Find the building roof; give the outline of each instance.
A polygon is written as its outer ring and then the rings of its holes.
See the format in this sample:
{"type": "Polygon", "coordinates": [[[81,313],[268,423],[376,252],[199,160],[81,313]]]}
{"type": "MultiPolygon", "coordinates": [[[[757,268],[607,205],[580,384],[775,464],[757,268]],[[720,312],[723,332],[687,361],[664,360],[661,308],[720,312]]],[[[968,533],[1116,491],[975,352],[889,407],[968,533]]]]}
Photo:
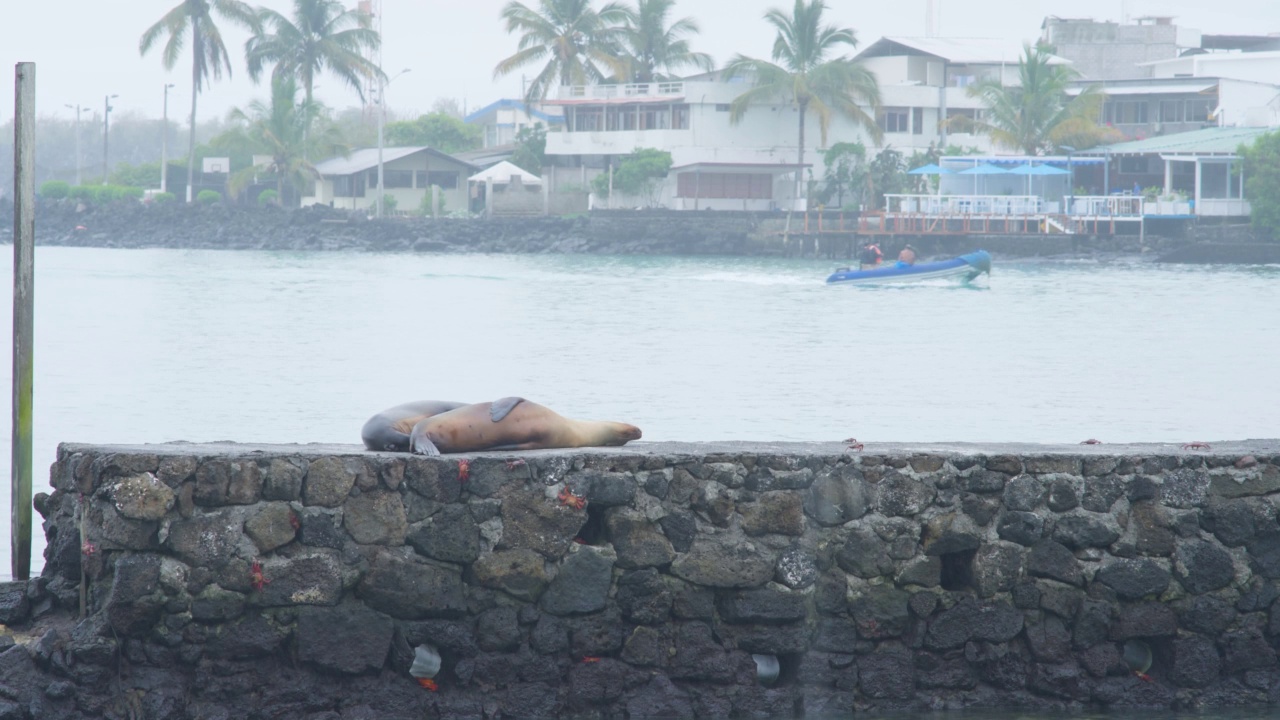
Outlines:
{"type": "MultiPolygon", "coordinates": [[[[348,156],[331,158],[316,164],[316,169],[321,176],[336,176],[349,175],[378,167],[378,148],[374,148],[362,148],[351,152],[348,156]]],[[[423,146],[415,147],[383,147],[382,152],[382,160],[384,164],[421,152],[427,153],[438,158],[462,165],[471,170],[475,169],[474,165],[442,152],[423,146]]]]}
{"type": "Polygon", "coordinates": [[[1149,67],[1178,62],[1193,58],[1203,61],[1212,62],[1230,62],[1266,60],[1280,60],[1280,50],[1266,50],[1264,51],[1238,52],[1207,52],[1159,60],[1135,63],[1138,67],[1149,67]]]}
{"type": "MultiPolygon", "coordinates": [[[[856,58],[882,57],[906,55],[930,55],[954,64],[1017,64],[1023,57],[1023,44],[995,38],[893,37],[886,36],[879,39],[857,54],[856,58]]],[[[1048,61],[1054,65],[1070,64],[1070,60],[1054,55],[1048,61]]]]}
{"type": "Polygon", "coordinates": [[[541,120],[549,124],[556,123],[563,123],[566,119],[561,115],[554,115],[530,108],[522,100],[514,99],[500,99],[467,115],[463,120],[468,123],[472,123],[484,116],[502,109],[513,109],[526,112],[532,118],[541,120]]]}
{"type": "MultiPolygon", "coordinates": [[[[1171,78],[1166,81],[1148,78],[1138,81],[1128,80],[1096,81],[1087,84],[1098,86],[1101,91],[1110,96],[1129,95],[1178,94],[1201,93],[1217,88],[1219,81],[1215,78],[1200,78],[1196,79],[1178,78],[1171,78]]],[[[1078,95],[1085,89],[1080,86],[1067,88],[1067,95],[1078,95]]]]}
{"type": "Polygon", "coordinates": [[[504,160],[489,168],[473,175],[467,179],[473,182],[485,182],[490,181],[496,184],[504,184],[509,183],[512,176],[519,176],[523,184],[530,185],[539,185],[543,182],[540,177],[523,169],[508,161],[504,160]]]}
{"type": "Polygon", "coordinates": [[[1119,143],[1108,146],[1092,148],[1081,152],[1093,155],[1109,154],[1114,155],[1179,154],[1202,155],[1234,155],[1241,144],[1248,144],[1258,137],[1276,128],[1254,127],[1211,127],[1198,130],[1172,134],[1119,143]]]}
{"type": "Polygon", "coordinates": [[[706,169],[720,171],[731,171],[735,170],[753,172],[765,171],[774,174],[795,172],[798,167],[809,168],[813,166],[810,162],[799,165],[792,163],[715,162],[693,162],[670,168],[671,171],[683,170],[706,169]]]}

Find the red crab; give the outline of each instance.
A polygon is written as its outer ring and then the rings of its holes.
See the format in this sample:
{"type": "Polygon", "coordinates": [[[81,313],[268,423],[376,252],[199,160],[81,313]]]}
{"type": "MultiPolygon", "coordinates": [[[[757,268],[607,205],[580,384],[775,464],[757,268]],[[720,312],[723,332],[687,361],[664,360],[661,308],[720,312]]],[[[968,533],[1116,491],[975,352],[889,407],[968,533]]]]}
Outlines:
{"type": "Polygon", "coordinates": [[[594,663],[598,662],[602,659],[597,656],[585,656],[581,659],[583,663],[594,663]]]}
{"type": "Polygon", "coordinates": [[[459,483],[466,483],[469,478],[470,461],[466,459],[462,459],[458,461],[458,479],[459,483]]]}
{"type": "Polygon", "coordinates": [[[289,519],[289,523],[291,527],[294,531],[300,530],[301,524],[300,519],[296,513],[290,513],[289,519]]]}
{"type": "Polygon", "coordinates": [[[438,689],[438,685],[434,679],[430,678],[417,678],[418,683],[422,688],[435,693],[438,689]]]}
{"type": "Polygon", "coordinates": [[[90,557],[97,553],[97,546],[91,542],[85,541],[82,545],[82,554],[86,557],[90,557]]]}
{"type": "Polygon", "coordinates": [[[1195,441],[1182,444],[1181,448],[1191,450],[1210,450],[1211,448],[1210,443],[1199,441],[1195,441]]]}
{"type": "Polygon", "coordinates": [[[1139,671],[1134,671],[1134,675],[1140,679],[1146,682],[1154,682],[1153,678],[1143,672],[1139,671]]]}
{"type": "Polygon", "coordinates": [[[843,442],[849,444],[847,449],[858,451],[862,451],[864,449],[864,445],[862,443],[858,442],[856,438],[851,437],[844,440],[843,442]]]}
{"type": "Polygon", "coordinates": [[[586,498],[575,494],[566,485],[558,495],[558,499],[562,505],[576,509],[582,509],[586,503],[586,498]]]}
{"type": "Polygon", "coordinates": [[[1102,441],[1094,438],[1091,438],[1081,442],[1079,444],[1090,445],[1102,444],[1102,441]]]}
{"type": "Polygon", "coordinates": [[[526,461],[523,459],[512,459],[514,460],[509,460],[505,463],[507,470],[513,470],[519,467],[522,467],[526,465],[526,461]]]}
{"type": "Polygon", "coordinates": [[[262,566],[260,561],[254,560],[251,565],[250,572],[250,583],[255,591],[261,592],[266,584],[269,584],[271,581],[265,577],[262,566]]]}

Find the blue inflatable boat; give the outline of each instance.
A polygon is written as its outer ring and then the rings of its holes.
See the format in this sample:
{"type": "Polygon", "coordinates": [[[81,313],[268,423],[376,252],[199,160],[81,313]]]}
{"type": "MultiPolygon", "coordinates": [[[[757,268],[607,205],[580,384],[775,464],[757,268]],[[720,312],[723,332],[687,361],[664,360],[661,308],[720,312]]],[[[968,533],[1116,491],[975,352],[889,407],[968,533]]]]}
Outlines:
{"type": "Polygon", "coordinates": [[[911,266],[897,263],[887,263],[871,268],[861,270],[853,268],[839,268],[825,280],[827,284],[874,284],[948,277],[961,277],[966,283],[985,273],[990,274],[992,256],[983,249],[957,257],[945,261],[917,263],[911,266]]]}

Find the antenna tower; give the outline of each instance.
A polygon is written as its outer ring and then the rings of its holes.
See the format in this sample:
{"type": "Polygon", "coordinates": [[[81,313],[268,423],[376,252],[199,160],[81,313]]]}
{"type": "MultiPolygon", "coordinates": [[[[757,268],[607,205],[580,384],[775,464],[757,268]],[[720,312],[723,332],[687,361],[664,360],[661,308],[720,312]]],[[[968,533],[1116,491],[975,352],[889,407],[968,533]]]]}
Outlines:
{"type": "Polygon", "coordinates": [[[926,0],[925,19],[925,37],[934,37],[938,36],[940,20],[940,4],[941,0],[926,0]]]}

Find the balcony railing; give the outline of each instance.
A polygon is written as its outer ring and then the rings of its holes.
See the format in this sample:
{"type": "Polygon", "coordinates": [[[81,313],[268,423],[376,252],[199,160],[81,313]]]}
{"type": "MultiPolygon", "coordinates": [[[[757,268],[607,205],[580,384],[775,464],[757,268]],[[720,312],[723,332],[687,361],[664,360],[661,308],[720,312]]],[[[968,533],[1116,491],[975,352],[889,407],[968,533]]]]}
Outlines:
{"type": "Polygon", "coordinates": [[[1031,215],[1043,212],[1042,200],[1039,196],[983,195],[943,196],[912,194],[886,194],[886,205],[888,213],[918,213],[932,215],[1031,215]]]}
{"type": "Polygon", "coordinates": [[[560,88],[560,98],[605,99],[624,97],[630,97],[680,95],[684,92],[684,82],[654,82],[652,83],[617,84],[584,85],[566,86],[560,88]]]}
{"type": "Polygon", "coordinates": [[[1063,207],[1067,208],[1067,214],[1072,215],[1094,216],[1139,217],[1143,214],[1143,196],[1090,196],[1078,195],[1073,197],[1068,196],[1064,197],[1063,207]]]}

